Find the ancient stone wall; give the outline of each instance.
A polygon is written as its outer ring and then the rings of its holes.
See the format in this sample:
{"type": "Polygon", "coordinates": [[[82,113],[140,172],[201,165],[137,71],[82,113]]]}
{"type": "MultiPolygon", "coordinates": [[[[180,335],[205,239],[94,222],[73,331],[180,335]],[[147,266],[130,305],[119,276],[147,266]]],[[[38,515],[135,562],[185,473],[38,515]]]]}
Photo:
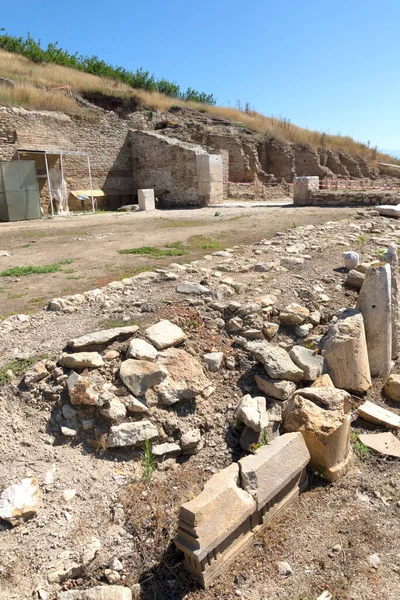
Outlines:
{"type": "Polygon", "coordinates": [[[400,193],[395,191],[346,191],[317,190],[308,192],[308,198],[300,202],[296,200],[295,204],[302,205],[345,206],[371,205],[388,204],[395,205],[400,204],[400,193]]]}
{"type": "MultiPolygon", "coordinates": [[[[104,113],[94,114],[92,119],[69,116],[61,113],[40,111],[27,111],[23,109],[0,107],[0,160],[8,160],[15,159],[17,149],[58,150],[81,151],[90,153],[93,188],[100,188],[112,196],[118,196],[120,203],[126,203],[133,193],[132,167],[128,136],[129,122],[120,119],[113,113],[104,113]]],[[[86,156],[64,156],[63,159],[64,175],[69,190],[89,188],[89,179],[86,156]]],[[[43,177],[40,181],[42,205],[46,211],[50,202],[47,180],[43,177]]],[[[37,168],[40,174],[45,173],[43,158],[38,158],[37,168]]],[[[51,157],[49,167],[56,166],[59,157],[51,157]]]]}

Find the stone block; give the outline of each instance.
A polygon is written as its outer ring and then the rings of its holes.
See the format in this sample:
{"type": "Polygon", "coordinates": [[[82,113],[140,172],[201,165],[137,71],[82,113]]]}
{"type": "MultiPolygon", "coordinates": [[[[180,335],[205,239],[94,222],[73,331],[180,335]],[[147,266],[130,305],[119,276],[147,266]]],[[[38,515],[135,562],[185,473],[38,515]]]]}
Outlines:
{"type": "Polygon", "coordinates": [[[372,377],[387,377],[390,373],[392,366],[392,325],[391,294],[391,266],[387,263],[380,263],[367,269],[364,283],[361,289],[356,308],[359,309],[363,317],[366,337],[370,370],[372,377]]]}
{"type": "Polygon", "coordinates": [[[350,309],[342,312],[339,321],[331,326],[323,342],[322,351],[325,360],[326,368],[335,386],[341,389],[364,392],[372,387],[363,318],[358,310],[350,309]]]}
{"type": "Polygon", "coordinates": [[[288,433],[275,439],[269,444],[261,447],[252,455],[246,456],[239,461],[241,482],[242,488],[253,497],[257,504],[257,510],[260,510],[283,490],[289,483],[300,475],[310,460],[310,455],[301,433],[288,433]]]}
{"type": "Polygon", "coordinates": [[[319,187],[319,176],[311,176],[309,177],[303,176],[301,177],[295,177],[293,183],[293,200],[295,205],[303,205],[309,203],[309,192],[318,191],[319,187]]]}
{"type": "Polygon", "coordinates": [[[284,429],[290,432],[299,431],[303,436],[311,457],[310,465],[318,469],[325,478],[330,481],[335,481],[347,472],[351,458],[351,452],[349,439],[350,435],[351,415],[345,411],[345,396],[350,397],[345,391],[329,388],[306,388],[296,392],[285,407],[283,422],[284,429]]]}
{"type": "Polygon", "coordinates": [[[219,203],[223,201],[224,194],[223,187],[223,164],[221,155],[197,154],[197,161],[198,187],[200,196],[204,205],[219,203]]]}
{"type": "Polygon", "coordinates": [[[138,189],[138,195],[139,211],[155,211],[155,202],[154,189],[138,189]]]}

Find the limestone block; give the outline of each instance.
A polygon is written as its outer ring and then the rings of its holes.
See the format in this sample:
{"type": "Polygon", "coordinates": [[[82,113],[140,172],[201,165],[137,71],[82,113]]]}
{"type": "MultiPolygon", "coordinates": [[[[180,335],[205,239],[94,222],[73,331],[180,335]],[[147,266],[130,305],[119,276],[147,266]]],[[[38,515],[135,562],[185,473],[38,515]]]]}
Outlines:
{"type": "Polygon", "coordinates": [[[310,454],[301,434],[295,432],[280,436],[267,445],[259,447],[253,455],[246,456],[239,461],[241,482],[242,488],[251,495],[257,503],[257,510],[261,509],[275,496],[282,490],[298,475],[303,471],[310,459],[310,454]]]}
{"type": "Polygon", "coordinates": [[[307,177],[303,176],[301,177],[295,177],[293,183],[293,200],[295,205],[307,204],[309,200],[309,191],[317,191],[319,188],[319,176],[313,176],[307,177]]]}
{"type": "Polygon", "coordinates": [[[21,482],[12,485],[4,490],[0,496],[0,518],[7,521],[14,526],[19,524],[31,518],[36,514],[39,500],[39,488],[37,480],[32,478],[24,478],[21,482]]]}
{"type": "Polygon", "coordinates": [[[400,375],[393,374],[388,377],[385,383],[384,390],[388,397],[395,402],[400,402],[400,375]]]}
{"type": "Polygon", "coordinates": [[[133,358],[138,360],[155,361],[158,355],[158,351],[150,344],[144,340],[137,338],[129,343],[127,354],[127,358],[133,358]]]}
{"type": "Polygon", "coordinates": [[[371,380],[365,332],[363,318],[360,312],[354,309],[350,309],[342,312],[338,321],[332,325],[323,341],[322,351],[325,361],[326,368],[334,384],[337,388],[355,391],[365,391],[371,387],[371,380]]]}
{"type": "Polygon", "coordinates": [[[367,269],[365,280],[358,299],[357,307],[363,315],[366,338],[371,377],[387,377],[390,373],[392,366],[392,324],[391,301],[391,269],[389,264],[380,263],[367,269]]]}
{"type": "Polygon", "coordinates": [[[186,335],[180,327],[167,320],[162,320],[145,330],[145,334],[147,338],[158,350],[162,350],[166,348],[180,344],[186,339],[186,335]]]}
{"type": "Polygon", "coordinates": [[[358,436],[361,443],[362,443],[374,451],[380,454],[396,458],[400,458],[400,443],[399,439],[389,432],[384,433],[362,434],[358,436]]]}
{"type": "MultiPolygon", "coordinates": [[[[298,390],[289,401],[285,409],[283,421],[284,430],[291,432],[296,431],[301,432],[311,456],[310,464],[321,472],[325,478],[334,482],[347,472],[351,458],[351,452],[349,439],[350,433],[351,415],[344,412],[343,408],[334,409],[334,404],[326,410],[309,399],[307,392],[311,391],[319,395],[323,388],[308,388],[308,390],[298,390]]],[[[330,392],[341,392],[341,390],[334,390],[328,388],[330,392]]],[[[314,400],[321,399],[316,394],[314,400]]]]}
{"type": "Polygon", "coordinates": [[[210,551],[215,549],[244,523],[248,520],[248,531],[250,531],[250,516],[256,509],[256,504],[251,495],[239,487],[239,467],[238,463],[234,463],[211,477],[205,485],[203,490],[197,497],[181,506],[179,514],[179,524],[178,533],[175,543],[177,547],[185,552],[190,551],[198,561],[202,561],[210,551]]]}
{"type": "Polygon", "coordinates": [[[153,362],[141,360],[128,359],[121,363],[120,372],[120,378],[128,389],[132,392],[134,396],[142,396],[152,387],[160,383],[167,377],[168,373],[166,369],[159,365],[154,364],[153,362]]]}
{"type": "Polygon", "coordinates": [[[165,405],[171,405],[181,401],[189,400],[193,399],[207,388],[211,386],[211,382],[206,376],[202,366],[198,360],[184,350],[177,348],[170,348],[160,353],[157,360],[164,370],[168,372],[168,376],[158,385],[155,388],[161,402],[165,405]]]}
{"type": "Polygon", "coordinates": [[[204,204],[214,204],[222,202],[224,197],[223,182],[223,164],[221,155],[197,154],[197,164],[198,186],[199,194],[202,199],[204,204]]]}
{"type": "Polygon", "coordinates": [[[391,217],[400,218],[400,205],[393,206],[389,205],[381,205],[376,207],[377,210],[381,216],[386,216],[391,217]]]}
{"type": "Polygon", "coordinates": [[[276,399],[282,401],[288,400],[292,394],[296,391],[296,385],[293,381],[278,380],[272,379],[264,375],[261,376],[256,374],[255,377],[256,384],[259,390],[265,393],[266,395],[276,399]]]}
{"type": "Polygon", "coordinates": [[[270,378],[275,379],[281,379],[293,381],[299,381],[303,378],[304,374],[302,370],[294,364],[289,355],[284,349],[267,342],[249,342],[247,347],[256,359],[263,364],[266,371],[270,378]]]}
{"type": "Polygon", "coordinates": [[[74,349],[78,349],[94,345],[103,345],[108,344],[118,338],[126,338],[135,333],[140,328],[137,326],[127,326],[125,327],[113,328],[99,331],[76,338],[73,339],[68,342],[68,346],[74,349]]]}
{"type": "Polygon", "coordinates": [[[392,320],[392,359],[397,358],[400,354],[400,301],[398,281],[398,265],[397,248],[396,244],[392,242],[389,247],[385,255],[385,260],[390,264],[391,270],[391,298],[392,320]]]}
{"type": "Polygon", "coordinates": [[[266,401],[264,397],[256,397],[252,398],[248,393],[239,401],[234,414],[235,418],[236,418],[244,423],[249,427],[258,432],[268,426],[269,420],[266,409],[266,401]]]}
{"type": "Polygon", "coordinates": [[[58,361],[59,365],[72,369],[97,368],[103,366],[104,362],[100,354],[96,352],[82,352],[78,353],[71,354],[63,353],[58,361]]]}
{"type": "Polygon", "coordinates": [[[361,289],[365,279],[365,275],[357,270],[353,269],[348,272],[345,282],[347,286],[355,288],[355,289],[359,290],[361,289]]]}
{"type": "Polygon", "coordinates": [[[155,211],[155,204],[154,189],[138,189],[138,195],[139,211],[155,211]]]}
{"type": "Polygon", "coordinates": [[[289,355],[292,360],[304,373],[304,381],[313,381],[322,374],[324,359],[322,356],[316,354],[314,351],[302,346],[295,346],[290,350],[289,355]]]}
{"type": "Polygon", "coordinates": [[[105,586],[97,586],[87,589],[70,590],[57,593],[57,600],[132,600],[132,591],[127,587],[116,585],[107,585],[105,586]]]}
{"type": "Polygon", "coordinates": [[[136,422],[129,422],[110,427],[110,432],[107,439],[107,447],[111,448],[118,447],[140,446],[144,444],[146,440],[150,440],[156,438],[158,435],[157,427],[148,420],[144,420],[136,422]]]}
{"type": "Polygon", "coordinates": [[[357,409],[360,417],[361,417],[367,421],[381,425],[383,425],[391,429],[400,430],[400,416],[392,412],[377,405],[370,401],[367,401],[357,409]]]}
{"type": "Polygon", "coordinates": [[[284,310],[280,312],[279,319],[282,324],[291,326],[296,325],[303,323],[310,314],[308,309],[296,303],[291,303],[293,304],[288,305],[284,310]]]}

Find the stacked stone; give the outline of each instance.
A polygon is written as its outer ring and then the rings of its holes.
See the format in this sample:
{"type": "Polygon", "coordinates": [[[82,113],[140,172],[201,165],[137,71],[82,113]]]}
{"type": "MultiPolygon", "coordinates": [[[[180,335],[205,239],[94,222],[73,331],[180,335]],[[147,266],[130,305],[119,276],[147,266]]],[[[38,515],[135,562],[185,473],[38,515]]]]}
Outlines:
{"type": "Polygon", "coordinates": [[[306,466],[311,458],[301,433],[290,433],[273,440],[269,445],[260,447],[253,455],[249,455],[212,476],[202,491],[197,497],[181,506],[179,517],[178,532],[175,544],[185,554],[184,567],[206,588],[252,539],[254,534],[289,504],[307,484],[306,466]]]}

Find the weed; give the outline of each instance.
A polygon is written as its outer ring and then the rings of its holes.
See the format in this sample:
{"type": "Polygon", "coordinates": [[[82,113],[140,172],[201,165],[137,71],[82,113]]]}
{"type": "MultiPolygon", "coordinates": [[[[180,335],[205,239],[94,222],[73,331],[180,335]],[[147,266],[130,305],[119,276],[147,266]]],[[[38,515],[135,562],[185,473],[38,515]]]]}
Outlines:
{"type": "Polygon", "coordinates": [[[28,302],[32,304],[42,304],[46,301],[46,297],[37,297],[35,298],[29,299],[28,302]]]}
{"type": "Polygon", "coordinates": [[[142,473],[142,480],[146,482],[150,482],[153,473],[156,469],[156,464],[155,459],[153,455],[150,441],[146,437],[145,444],[145,448],[141,455],[142,473]]]}
{"type": "Polygon", "coordinates": [[[191,236],[188,240],[189,244],[192,249],[201,250],[216,250],[221,248],[221,242],[215,240],[209,237],[201,235],[191,236]]]}
{"type": "Polygon", "coordinates": [[[297,223],[294,221],[293,220],[291,227],[293,229],[297,228],[297,223]]]}
{"type": "Polygon", "coordinates": [[[68,274],[74,273],[75,271],[75,269],[71,268],[67,269],[62,269],[62,272],[68,274]]]}
{"type": "Polygon", "coordinates": [[[17,293],[15,294],[9,293],[7,296],[8,299],[18,299],[23,297],[29,294],[27,293],[29,292],[24,292],[26,293],[17,293]]]}
{"type": "Polygon", "coordinates": [[[133,254],[147,256],[151,256],[156,258],[160,258],[168,256],[180,256],[184,255],[188,253],[185,247],[171,247],[172,245],[171,243],[166,249],[162,249],[150,246],[143,246],[138,248],[126,249],[118,251],[121,254],[133,254]]]}
{"type": "Polygon", "coordinates": [[[379,249],[376,253],[379,258],[384,259],[386,254],[386,249],[379,249]]]}
{"type": "Polygon", "coordinates": [[[220,211],[215,211],[214,216],[216,217],[220,216],[221,212],[220,214],[220,211]]]}
{"type": "Polygon", "coordinates": [[[5,384],[9,381],[7,374],[9,370],[16,374],[24,372],[34,364],[39,361],[47,358],[47,355],[41,355],[39,356],[34,356],[22,359],[16,359],[4,364],[0,369],[0,386],[5,384]]]}
{"type": "Polygon", "coordinates": [[[139,322],[133,319],[127,320],[129,321],[125,321],[122,319],[111,319],[109,320],[105,320],[100,323],[101,328],[104,329],[110,329],[122,327],[133,326],[139,326],[139,322]]]}
{"type": "Polygon", "coordinates": [[[264,429],[262,432],[258,443],[254,445],[253,449],[254,451],[263,446],[268,444],[269,443],[268,432],[264,429]]]}
{"type": "Polygon", "coordinates": [[[65,278],[68,280],[77,280],[82,279],[82,277],[78,275],[72,275],[65,278]]]}
{"type": "Polygon", "coordinates": [[[354,432],[353,431],[350,435],[350,440],[353,448],[355,452],[361,460],[369,460],[371,457],[371,450],[364,444],[358,439],[358,434],[354,432]]]}
{"type": "Polygon", "coordinates": [[[361,244],[365,243],[367,239],[365,235],[361,234],[360,234],[357,239],[357,244],[361,245],[361,244]]]}
{"type": "Polygon", "coordinates": [[[62,265],[66,264],[70,264],[74,261],[71,259],[66,259],[66,260],[41,266],[32,266],[34,265],[19,267],[13,267],[4,271],[0,272],[0,277],[5,277],[12,276],[19,277],[34,274],[54,273],[62,270],[62,265]]]}
{"type": "Polygon", "coordinates": [[[19,247],[21,248],[28,248],[32,246],[32,244],[24,244],[19,247]]]}

